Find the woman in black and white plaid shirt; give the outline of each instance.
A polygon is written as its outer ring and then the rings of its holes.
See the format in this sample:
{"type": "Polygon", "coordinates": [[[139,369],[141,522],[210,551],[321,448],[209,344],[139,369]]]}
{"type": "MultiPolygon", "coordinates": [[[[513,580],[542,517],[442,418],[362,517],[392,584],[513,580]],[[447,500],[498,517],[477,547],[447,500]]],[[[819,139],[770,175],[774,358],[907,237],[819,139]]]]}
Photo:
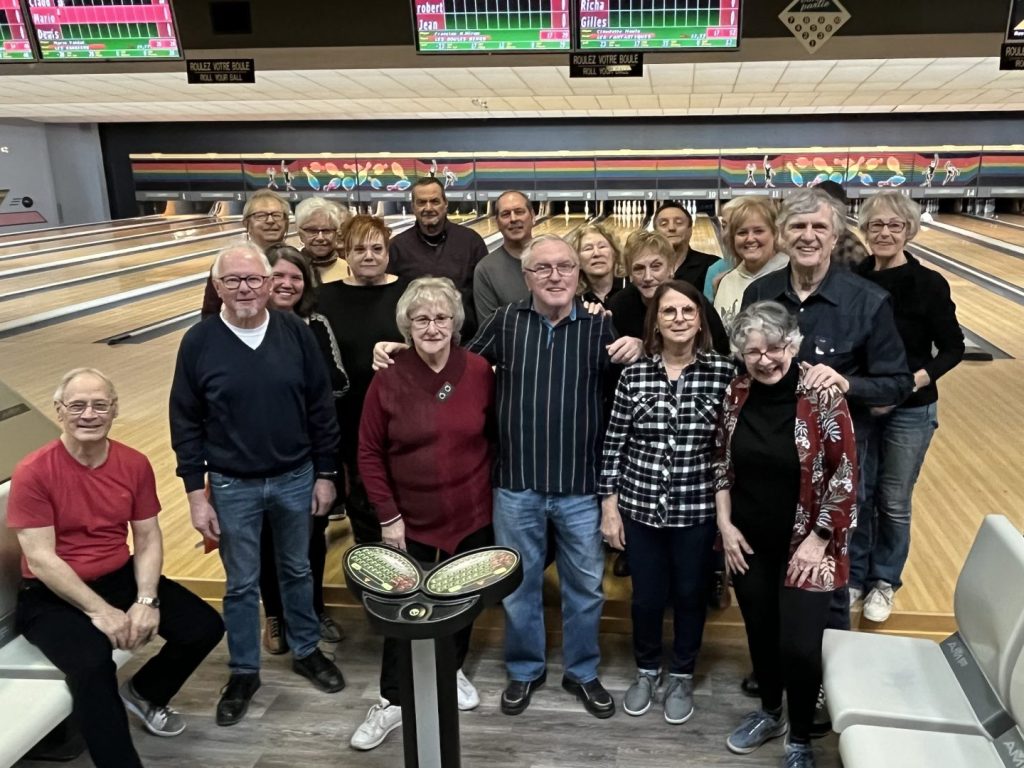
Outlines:
{"type": "Polygon", "coordinates": [[[737,371],[734,362],[712,351],[708,324],[699,292],[692,285],[674,280],[659,286],[650,303],[645,323],[645,356],[625,369],[619,379],[605,442],[598,490],[602,497],[602,535],[613,548],[626,549],[633,582],[632,618],[634,652],[638,668],[637,678],[624,697],[624,711],[639,716],[649,709],[661,675],[663,615],[670,600],[674,616],[674,639],[664,695],[664,718],[672,724],[684,723],[693,713],[693,673],[702,638],[713,545],[716,534],[712,460],[715,431],[726,387],[737,371]]]}

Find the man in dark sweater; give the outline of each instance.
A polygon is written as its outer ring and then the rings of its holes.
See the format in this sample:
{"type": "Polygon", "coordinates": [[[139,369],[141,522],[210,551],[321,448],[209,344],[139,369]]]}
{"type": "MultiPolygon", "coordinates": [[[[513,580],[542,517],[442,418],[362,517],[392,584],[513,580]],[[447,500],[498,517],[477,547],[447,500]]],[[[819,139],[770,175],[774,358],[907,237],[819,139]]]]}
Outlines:
{"type": "Polygon", "coordinates": [[[670,201],[662,204],[656,211],[653,218],[654,229],[667,238],[674,248],[677,261],[673,279],[684,281],[703,291],[708,268],[721,259],[715,256],[691,249],[689,244],[692,235],[693,221],[691,214],[679,203],[670,201]]]}
{"type": "Polygon", "coordinates": [[[462,333],[464,338],[472,338],[477,326],[473,297],[473,279],[475,267],[488,253],[482,237],[475,231],[447,220],[448,203],[442,182],[433,176],[418,179],[412,188],[412,204],[416,225],[392,238],[389,249],[390,272],[407,281],[426,276],[445,277],[451,279],[462,296],[466,317],[462,333]]]}
{"type": "Polygon", "coordinates": [[[319,651],[319,621],[313,606],[313,582],[309,563],[310,515],[326,515],[335,497],[336,451],[339,435],[327,372],[315,339],[308,327],[293,313],[267,311],[270,267],[261,250],[251,243],[226,247],[218,255],[211,273],[223,306],[220,314],[190,328],[180,345],[170,397],[171,441],[177,456],[177,474],[184,480],[193,525],[208,542],[217,542],[226,576],[223,610],[228,636],[230,678],[217,706],[216,723],[229,726],[241,720],[260,682],[259,572],[261,527],[267,523],[272,529],[289,647],[294,651],[293,669],[325,692],[337,692],[345,686],[340,670],[319,651]],[[203,490],[208,478],[209,496],[203,490]]]}

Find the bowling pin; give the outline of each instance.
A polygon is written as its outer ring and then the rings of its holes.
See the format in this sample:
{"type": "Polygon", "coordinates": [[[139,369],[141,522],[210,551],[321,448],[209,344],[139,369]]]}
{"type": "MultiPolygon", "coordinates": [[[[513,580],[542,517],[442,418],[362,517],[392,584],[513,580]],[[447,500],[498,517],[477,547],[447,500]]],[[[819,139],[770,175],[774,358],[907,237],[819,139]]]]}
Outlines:
{"type": "Polygon", "coordinates": [[[589,220],[590,216],[589,205],[589,201],[585,201],[584,215],[585,219],[585,220],[589,220]]]}
{"type": "Polygon", "coordinates": [[[568,224],[569,220],[569,207],[568,200],[564,202],[563,212],[565,223],[568,224]]]}

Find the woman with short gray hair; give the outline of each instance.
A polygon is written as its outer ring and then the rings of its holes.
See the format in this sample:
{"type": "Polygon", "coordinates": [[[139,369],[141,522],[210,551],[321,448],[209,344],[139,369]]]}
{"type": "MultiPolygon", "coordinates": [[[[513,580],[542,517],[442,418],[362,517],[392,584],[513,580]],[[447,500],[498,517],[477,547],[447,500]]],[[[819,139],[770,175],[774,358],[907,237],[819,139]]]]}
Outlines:
{"type": "MultiPolygon", "coordinates": [[[[451,279],[427,277],[412,281],[397,303],[396,323],[411,347],[393,355],[393,364],[375,374],[367,393],[359,431],[358,467],[369,497],[379,517],[385,543],[404,550],[419,561],[435,563],[493,543],[490,428],[492,424],[496,381],[488,361],[459,347],[457,342],[464,318],[463,302],[451,279]]],[[[351,747],[365,751],[379,745],[401,722],[398,641],[388,638],[384,643],[379,699],[351,738],[351,747]]],[[[469,710],[479,705],[479,695],[462,670],[469,647],[471,625],[455,635],[458,709],[469,710]]]]}
{"type": "Polygon", "coordinates": [[[898,331],[906,351],[907,363],[915,381],[911,395],[894,408],[878,409],[861,464],[864,477],[865,495],[860,523],[851,540],[850,605],[864,594],[863,616],[870,621],[883,622],[889,618],[910,548],[912,494],[938,421],[936,380],[960,363],[966,348],[947,280],[937,272],[923,266],[905,247],[920,230],[920,208],[916,202],[896,191],[886,190],[867,199],[859,211],[859,222],[871,253],[854,271],[889,292],[898,331]]]}
{"type": "Polygon", "coordinates": [[[308,198],[303,200],[296,206],[295,213],[296,226],[303,247],[302,252],[309,260],[314,269],[315,286],[342,279],[349,273],[343,255],[339,236],[343,227],[352,217],[349,210],[323,198],[308,198]]]}
{"type": "Polygon", "coordinates": [[[726,563],[744,619],[749,649],[761,697],[761,709],[746,716],[726,740],[729,751],[747,755],[769,740],[790,733],[783,765],[787,768],[814,768],[814,758],[809,739],[821,677],[821,646],[834,590],[846,584],[849,567],[846,539],[856,519],[856,448],[851,418],[843,396],[834,388],[812,389],[803,386],[801,367],[793,361],[802,339],[795,318],[779,303],[766,301],[751,304],[736,317],[731,330],[731,345],[748,370],[733,380],[727,392],[716,440],[717,456],[714,465],[717,517],[726,563]],[[785,690],[789,721],[781,708],[785,690]]]}

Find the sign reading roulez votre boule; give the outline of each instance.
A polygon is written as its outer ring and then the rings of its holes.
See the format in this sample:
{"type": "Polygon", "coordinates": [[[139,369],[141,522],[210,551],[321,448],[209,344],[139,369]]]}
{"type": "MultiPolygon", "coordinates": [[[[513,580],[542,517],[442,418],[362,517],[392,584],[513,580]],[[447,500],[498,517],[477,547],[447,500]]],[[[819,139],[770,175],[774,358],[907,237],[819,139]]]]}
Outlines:
{"type": "Polygon", "coordinates": [[[253,59],[192,59],[186,61],[187,83],[192,84],[228,84],[255,83],[255,68],[253,59]]]}
{"type": "Polygon", "coordinates": [[[1000,70],[1011,70],[1024,71],[1024,0],[1011,0],[1005,40],[1001,47],[1000,70]]]}
{"type": "Polygon", "coordinates": [[[599,77],[643,77],[643,52],[587,52],[570,54],[570,78],[599,77]]]}

